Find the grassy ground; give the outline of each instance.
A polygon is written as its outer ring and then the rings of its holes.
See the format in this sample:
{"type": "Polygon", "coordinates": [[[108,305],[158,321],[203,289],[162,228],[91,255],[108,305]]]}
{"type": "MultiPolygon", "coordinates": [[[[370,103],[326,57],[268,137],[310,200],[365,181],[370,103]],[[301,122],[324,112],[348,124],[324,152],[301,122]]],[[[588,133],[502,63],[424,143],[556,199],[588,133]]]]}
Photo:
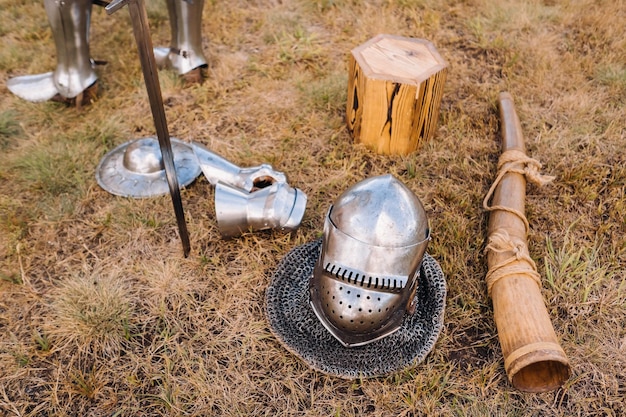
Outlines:
{"type": "MultiPolygon", "coordinates": [[[[287,173],[291,184],[306,191],[310,201],[301,227],[295,234],[257,233],[228,241],[220,240],[215,219],[212,187],[202,176],[182,193],[192,245],[191,256],[183,259],[170,197],[136,200],[114,197],[98,187],[93,171],[104,154],[122,142],[155,133],[127,11],[107,16],[101,8],[94,9],[91,36],[93,58],[109,62],[98,70],[102,94],[96,103],[79,110],[56,103],[27,103],[10,94],[4,83],[11,76],[53,70],[55,63],[54,46],[41,0],[0,0],[0,405],[0,414],[10,416],[276,415],[471,416],[622,416],[626,385],[626,199],[626,62],[626,3],[622,0],[531,1],[493,0],[317,0],[207,1],[203,18],[204,48],[210,62],[207,81],[201,86],[184,86],[174,73],[160,72],[170,132],[183,140],[197,140],[242,167],[266,162],[287,173]],[[264,291],[279,260],[291,249],[320,235],[326,209],[343,190],[360,179],[386,173],[394,174],[418,194],[429,214],[434,238],[428,249],[447,275],[448,292],[444,329],[434,351],[421,363],[386,378],[348,381],[320,374],[286,351],[270,333],[264,314],[264,291]],[[480,204],[495,175],[500,140],[496,96],[505,89],[514,96],[530,155],[544,163],[544,173],[557,176],[552,186],[528,188],[527,215],[531,224],[530,251],[544,280],[543,294],[561,344],[572,362],[572,378],[560,389],[546,394],[524,394],[508,383],[485,284],[486,260],[483,253],[487,216],[480,204]],[[404,157],[376,155],[351,141],[344,124],[348,51],[381,32],[430,39],[450,65],[436,137],[415,153],[404,157]]],[[[169,26],[163,1],[148,4],[155,45],[169,42],[169,26]]]]}

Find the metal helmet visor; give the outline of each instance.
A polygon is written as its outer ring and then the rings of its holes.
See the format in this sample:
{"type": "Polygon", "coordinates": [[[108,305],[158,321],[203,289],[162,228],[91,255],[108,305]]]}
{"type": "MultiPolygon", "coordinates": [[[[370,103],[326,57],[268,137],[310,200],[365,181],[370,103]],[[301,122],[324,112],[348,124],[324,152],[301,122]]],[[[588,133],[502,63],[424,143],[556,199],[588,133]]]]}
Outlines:
{"type": "Polygon", "coordinates": [[[430,233],[425,213],[419,200],[405,187],[391,176],[385,176],[384,185],[396,188],[396,192],[388,193],[376,183],[357,186],[342,195],[335,206],[331,206],[325,220],[321,254],[316,263],[310,285],[311,304],[319,320],[344,346],[360,346],[387,336],[400,328],[404,317],[411,304],[416,290],[420,267],[430,237],[430,233]],[[354,208],[366,211],[348,216],[344,213],[336,213],[336,209],[349,207],[355,202],[354,208]],[[365,204],[353,195],[362,191],[369,192],[365,204]],[[381,204],[380,199],[389,200],[381,204]],[[376,195],[370,195],[373,188],[376,195]]]}

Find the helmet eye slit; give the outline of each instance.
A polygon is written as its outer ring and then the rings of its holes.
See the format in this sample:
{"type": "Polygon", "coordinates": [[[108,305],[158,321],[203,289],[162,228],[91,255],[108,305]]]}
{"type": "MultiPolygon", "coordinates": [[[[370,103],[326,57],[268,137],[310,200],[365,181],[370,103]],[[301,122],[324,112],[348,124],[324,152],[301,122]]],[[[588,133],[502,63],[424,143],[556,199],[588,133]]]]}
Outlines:
{"type": "Polygon", "coordinates": [[[349,283],[369,288],[389,290],[394,291],[401,290],[405,287],[406,283],[404,278],[391,276],[387,278],[383,277],[375,277],[364,274],[346,267],[341,266],[328,262],[324,268],[323,268],[325,272],[337,279],[349,283]]]}

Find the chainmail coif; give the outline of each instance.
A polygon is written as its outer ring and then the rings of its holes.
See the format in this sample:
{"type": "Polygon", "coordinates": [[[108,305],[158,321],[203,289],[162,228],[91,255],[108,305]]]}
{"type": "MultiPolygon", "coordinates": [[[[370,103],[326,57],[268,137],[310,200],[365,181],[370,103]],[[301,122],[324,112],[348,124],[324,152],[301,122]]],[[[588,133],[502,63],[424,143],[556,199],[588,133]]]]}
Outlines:
{"type": "Polygon", "coordinates": [[[430,255],[425,254],[416,294],[417,306],[414,315],[406,315],[401,328],[393,334],[364,346],[346,348],[328,332],[317,318],[309,303],[309,282],[323,242],[319,239],[292,249],[279,263],[266,292],[266,311],[272,332],[285,347],[313,368],[328,374],[350,379],[382,376],[421,362],[434,346],[442,328],[443,322],[446,292],[445,278],[439,265],[430,255]]]}

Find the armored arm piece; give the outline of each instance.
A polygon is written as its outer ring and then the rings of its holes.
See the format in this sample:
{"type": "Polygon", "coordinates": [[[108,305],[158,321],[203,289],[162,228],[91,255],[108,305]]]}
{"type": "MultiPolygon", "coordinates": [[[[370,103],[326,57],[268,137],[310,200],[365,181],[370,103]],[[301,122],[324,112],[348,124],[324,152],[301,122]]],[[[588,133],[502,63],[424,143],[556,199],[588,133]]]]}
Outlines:
{"type": "Polygon", "coordinates": [[[303,191],[290,186],[284,173],[274,170],[271,165],[265,164],[253,167],[243,168],[236,165],[216,154],[197,142],[192,142],[191,145],[204,175],[211,184],[215,186],[215,204],[216,216],[220,233],[226,237],[236,236],[246,231],[253,230],[278,229],[284,231],[292,231],[298,228],[305,212],[307,197],[303,191]]]}
{"type": "Polygon", "coordinates": [[[274,170],[270,164],[264,164],[254,167],[243,168],[236,165],[214,153],[204,146],[196,142],[192,142],[191,144],[203,172],[208,181],[213,185],[215,185],[220,182],[242,189],[248,192],[276,183],[286,183],[287,181],[285,174],[274,170]]]}

